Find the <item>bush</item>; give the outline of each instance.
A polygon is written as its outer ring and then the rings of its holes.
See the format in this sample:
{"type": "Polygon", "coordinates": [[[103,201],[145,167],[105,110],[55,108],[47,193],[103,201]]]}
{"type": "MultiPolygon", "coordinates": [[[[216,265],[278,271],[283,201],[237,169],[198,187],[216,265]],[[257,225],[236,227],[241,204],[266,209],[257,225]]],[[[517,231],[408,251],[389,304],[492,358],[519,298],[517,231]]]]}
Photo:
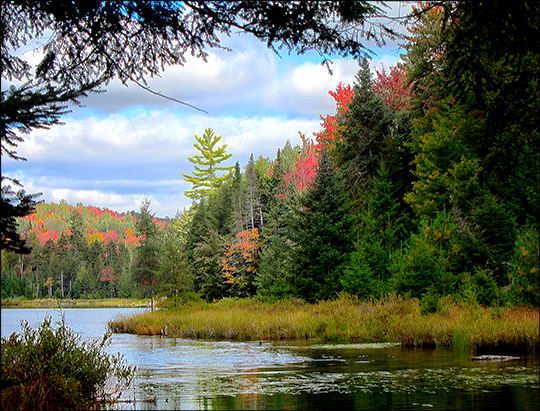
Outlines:
{"type": "Polygon", "coordinates": [[[422,297],[420,303],[420,313],[424,315],[427,314],[439,312],[441,307],[439,302],[440,298],[437,294],[433,292],[430,288],[422,297]]]}
{"type": "Polygon", "coordinates": [[[425,294],[429,292],[441,295],[448,295],[455,291],[459,284],[459,276],[455,274],[454,262],[459,249],[455,239],[456,226],[451,220],[450,214],[445,211],[439,213],[433,221],[424,220],[420,224],[420,232],[411,236],[403,251],[395,251],[389,269],[392,274],[391,284],[394,290],[400,294],[408,293],[413,297],[420,298],[425,294]]]}
{"type": "Polygon", "coordinates": [[[179,307],[191,303],[199,303],[204,302],[200,294],[196,292],[189,291],[185,291],[174,297],[168,297],[156,303],[156,307],[161,308],[167,308],[169,309],[179,307]]]}
{"type": "Polygon", "coordinates": [[[537,229],[533,228],[526,228],[517,238],[514,250],[514,257],[512,261],[511,278],[513,283],[511,287],[511,292],[514,303],[538,307],[540,306],[540,248],[539,233],[537,229]]]}
{"type": "Polygon", "coordinates": [[[67,327],[63,315],[56,329],[51,325],[51,317],[46,318],[37,330],[32,329],[25,320],[21,324],[22,334],[13,333],[9,338],[1,338],[1,376],[2,380],[1,409],[11,410],[64,409],[102,409],[120,396],[122,391],[130,385],[134,375],[134,367],[124,365],[122,355],[110,356],[102,351],[108,345],[111,333],[107,333],[101,341],[81,342],[80,337],[67,327]]]}

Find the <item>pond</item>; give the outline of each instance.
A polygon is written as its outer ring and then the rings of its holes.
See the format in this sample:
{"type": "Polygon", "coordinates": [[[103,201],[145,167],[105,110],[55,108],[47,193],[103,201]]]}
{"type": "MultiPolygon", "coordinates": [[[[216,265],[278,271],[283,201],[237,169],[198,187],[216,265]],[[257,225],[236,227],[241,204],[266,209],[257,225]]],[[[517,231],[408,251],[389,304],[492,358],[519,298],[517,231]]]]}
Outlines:
{"type": "MultiPolygon", "coordinates": [[[[391,344],[325,344],[315,341],[251,342],[209,341],[115,334],[107,351],[113,353],[121,352],[128,363],[139,368],[133,389],[125,395],[125,399],[136,399],[135,403],[117,403],[117,409],[221,409],[288,409],[314,410],[335,408],[380,410],[449,409],[493,410],[530,409],[537,410],[539,405],[539,358],[537,354],[524,355],[518,360],[503,362],[483,362],[469,361],[474,352],[458,352],[442,349],[407,349],[391,344]],[[155,397],[155,402],[141,402],[155,397]]],[[[118,308],[76,308],[63,310],[67,324],[83,338],[101,338],[107,329],[106,322],[121,314],[140,312],[144,309],[118,308]]],[[[20,331],[19,320],[26,319],[32,326],[40,324],[45,315],[52,315],[55,320],[59,318],[59,311],[50,309],[2,309],[1,324],[1,337],[20,331]]]]}

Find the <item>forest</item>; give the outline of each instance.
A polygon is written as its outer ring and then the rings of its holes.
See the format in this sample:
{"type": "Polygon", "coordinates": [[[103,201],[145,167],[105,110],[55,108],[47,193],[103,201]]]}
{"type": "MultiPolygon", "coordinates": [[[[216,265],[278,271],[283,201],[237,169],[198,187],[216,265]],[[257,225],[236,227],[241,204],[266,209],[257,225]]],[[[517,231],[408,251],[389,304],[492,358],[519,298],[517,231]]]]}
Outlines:
{"type": "Polygon", "coordinates": [[[229,157],[224,146],[218,146],[221,137],[208,128],[196,141],[201,155],[188,159],[196,166],[192,176],[183,175],[194,187],[185,194],[193,200],[193,206],[166,220],[154,218],[149,199],[142,202],[140,210],[122,213],[80,204],[38,204],[32,214],[18,219],[18,232],[33,252],[19,255],[2,249],[2,298],[97,298],[157,296],[183,298],[196,293],[209,302],[229,297],[276,300],[294,297],[309,302],[331,300],[343,294],[377,300],[391,293],[421,299],[436,309],[438,299],[449,295],[463,301],[484,305],[516,305],[539,306],[539,180],[540,172],[538,116],[539,109],[538,84],[540,61],[533,42],[520,42],[510,34],[516,22],[509,22],[505,35],[495,27],[480,29],[471,14],[462,16],[460,31],[454,32],[442,7],[431,7],[409,28],[400,65],[372,72],[366,59],[361,60],[354,84],[341,84],[329,94],[336,100],[336,113],[320,116],[321,129],[312,136],[301,135],[277,150],[275,158],[252,155],[247,165],[222,166],[229,157]]]}

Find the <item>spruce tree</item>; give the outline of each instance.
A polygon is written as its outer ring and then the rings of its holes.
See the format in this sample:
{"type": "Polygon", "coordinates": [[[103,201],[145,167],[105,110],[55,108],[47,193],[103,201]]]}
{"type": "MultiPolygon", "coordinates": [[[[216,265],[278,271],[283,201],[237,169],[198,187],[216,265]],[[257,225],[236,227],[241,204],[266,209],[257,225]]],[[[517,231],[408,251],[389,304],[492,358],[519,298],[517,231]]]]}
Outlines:
{"type": "Polygon", "coordinates": [[[353,247],[353,220],[351,210],[343,191],[341,182],[337,179],[335,171],[325,150],[319,159],[319,168],[315,182],[300,199],[301,207],[297,212],[294,238],[296,245],[294,254],[295,268],[294,288],[296,295],[309,301],[332,298],[343,289],[340,281],[346,264],[353,247]]]}
{"type": "Polygon", "coordinates": [[[280,149],[278,151],[268,186],[267,221],[262,231],[262,235],[264,243],[261,249],[261,256],[256,281],[257,291],[259,295],[277,298],[282,298],[292,295],[293,251],[291,236],[292,224],[292,204],[295,200],[294,196],[286,196],[283,159],[280,149]]]}
{"type": "Polygon", "coordinates": [[[136,223],[136,232],[139,237],[140,244],[136,251],[136,263],[134,269],[135,277],[142,286],[150,290],[152,309],[153,312],[153,298],[155,285],[159,268],[158,225],[153,221],[154,215],[150,209],[150,200],[145,198],[141,204],[140,211],[136,223]]]}
{"type": "Polygon", "coordinates": [[[356,81],[353,88],[354,96],[348,107],[348,111],[345,117],[340,139],[335,140],[335,147],[332,153],[336,161],[336,165],[341,169],[345,182],[345,187],[351,194],[354,199],[359,199],[369,186],[370,181],[376,174],[377,167],[391,124],[391,118],[389,110],[384,103],[382,98],[373,92],[373,83],[370,68],[367,59],[363,59],[360,64],[360,68],[356,76],[356,81]]]}

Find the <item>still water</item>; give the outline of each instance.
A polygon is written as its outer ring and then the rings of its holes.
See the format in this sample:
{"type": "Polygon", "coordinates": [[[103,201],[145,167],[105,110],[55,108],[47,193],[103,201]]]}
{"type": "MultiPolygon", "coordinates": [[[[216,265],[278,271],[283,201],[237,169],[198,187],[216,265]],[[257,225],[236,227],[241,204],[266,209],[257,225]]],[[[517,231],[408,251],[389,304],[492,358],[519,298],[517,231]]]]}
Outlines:
{"type": "MultiPolygon", "coordinates": [[[[314,410],[340,409],[397,410],[442,409],[503,410],[522,409],[539,410],[539,357],[535,354],[522,356],[520,360],[506,362],[482,363],[468,361],[474,353],[463,353],[446,350],[407,349],[391,344],[323,344],[319,342],[243,342],[207,341],[115,334],[107,351],[115,354],[120,351],[127,363],[139,367],[135,384],[125,397],[137,402],[117,404],[118,409],[156,410],[197,409],[269,409],[314,410]],[[155,403],[140,402],[155,396],[155,403]]],[[[144,309],[103,309],[63,309],[67,324],[84,339],[101,338],[107,330],[106,322],[119,315],[140,312],[144,309]]],[[[55,321],[61,317],[55,309],[1,309],[1,334],[3,338],[14,332],[20,332],[20,321],[24,319],[34,326],[40,324],[44,316],[51,315],[55,321]]]]}

